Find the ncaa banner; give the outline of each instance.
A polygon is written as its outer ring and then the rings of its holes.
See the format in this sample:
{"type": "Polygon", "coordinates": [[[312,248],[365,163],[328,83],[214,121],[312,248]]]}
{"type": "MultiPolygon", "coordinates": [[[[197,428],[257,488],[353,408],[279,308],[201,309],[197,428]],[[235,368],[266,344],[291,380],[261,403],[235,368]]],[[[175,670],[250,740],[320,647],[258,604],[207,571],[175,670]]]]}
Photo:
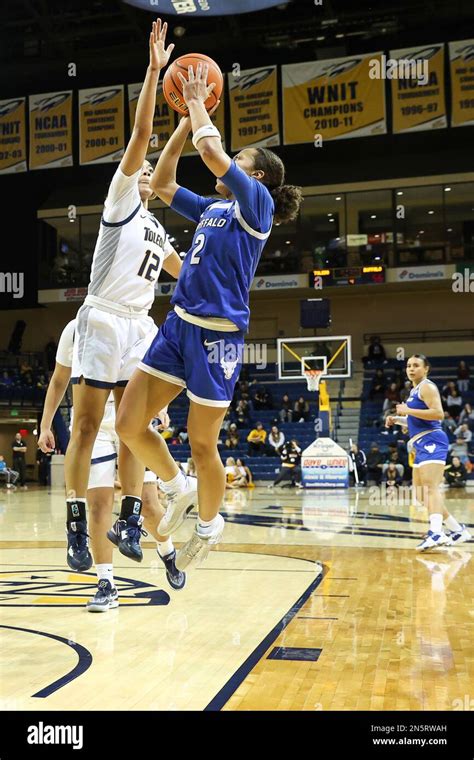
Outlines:
{"type": "Polygon", "coordinates": [[[251,69],[228,75],[231,121],[231,152],[250,147],[268,147],[280,145],[277,86],[277,66],[268,67],[251,69]]]}
{"type": "MultiPolygon", "coordinates": [[[[147,158],[152,159],[158,157],[162,151],[166,143],[170,138],[175,128],[175,111],[169,106],[164,97],[163,93],[162,84],[158,84],[156,102],[153,124],[153,131],[149,146],[147,153],[147,158]]],[[[138,99],[142,88],[142,83],[128,84],[129,111],[130,119],[130,128],[132,131],[135,121],[135,117],[138,99]]]]}
{"type": "Polygon", "coordinates": [[[447,120],[445,98],[444,69],[444,43],[423,46],[389,51],[390,58],[397,66],[397,77],[392,77],[392,97],[393,133],[401,133],[443,128],[447,126],[447,120]]]}
{"type": "Polygon", "coordinates": [[[14,173],[27,171],[26,152],[25,101],[25,97],[10,99],[0,101],[0,173],[14,173]]]}
{"type": "MultiPolygon", "coordinates": [[[[225,105],[224,101],[225,83],[225,74],[223,74],[224,80],[224,84],[220,104],[216,111],[210,117],[212,122],[217,128],[221,134],[223,150],[226,150],[225,129],[225,105]]],[[[182,156],[195,156],[199,155],[192,143],[192,131],[190,133],[183,149],[182,156]]],[[[178,115],[178,119],[182,117],[178,115]]]]}
{"type": "Polygon", "coordinates": [[[385,92],[383,79],[370,78],[369,73],[374,60],[381,59],[381,52],[344,58],[287,65],[282,67],[283,109],[284,119],[284,144],[314,143],[318,134],[325,140],[386,134],[385,92]]]}
{"type": "Polygon", "coordinates": [[[452,102],[451,107],[451,127],[474,125],[474,39],[457,42],[449,42],[449,48],[452,102]]]}
{"type": "Polygon", "coordinates": [[[29,165],[30,169],[56,168],[73,165],[72,148],[72,91],[59,92],[33,95],[29,97],[29,122],[30,132],[29,165]]]}
{"type": "Polygon", "coordinates": [[[120,161],[124,153],[124,88],[122,84],[115,86],[94,88],[79,90],[80,151],[80,164],[94,164],[120,161]]]}

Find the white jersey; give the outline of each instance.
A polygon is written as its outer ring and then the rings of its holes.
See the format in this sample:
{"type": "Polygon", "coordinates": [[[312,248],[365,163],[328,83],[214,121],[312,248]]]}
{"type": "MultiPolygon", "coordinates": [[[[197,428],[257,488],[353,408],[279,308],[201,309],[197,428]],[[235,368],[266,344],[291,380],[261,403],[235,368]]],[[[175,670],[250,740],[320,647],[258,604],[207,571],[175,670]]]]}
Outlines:
{"type": "Polygon", "coordinates": [[[174,251],[162,225],[143,205],[140,198],[138,183],[141,169],[129,177],[118,167],[111,182],[105,204],[93,258],[90,282],[88,288],[88,295],[124,306],[148,311],[153,303],[155,283],[158,279],[165,258],[174,251]]]}
{"type": "MultiPolygon", "coordinates": [[[[56,357],[56,361],[63,366],[70,368],[72,367],[73,348],[76,320],[72,319],[65,327],[60,337],[57,349],[56,357]]],[[[116,438],[115,425],[115,405],[113,393],[111,391],[106,403],[103,417],[96,440],[108,440],[116,438]]],[[[71,429],[73,420],[73,410],[71,413],[71,429]]]]}

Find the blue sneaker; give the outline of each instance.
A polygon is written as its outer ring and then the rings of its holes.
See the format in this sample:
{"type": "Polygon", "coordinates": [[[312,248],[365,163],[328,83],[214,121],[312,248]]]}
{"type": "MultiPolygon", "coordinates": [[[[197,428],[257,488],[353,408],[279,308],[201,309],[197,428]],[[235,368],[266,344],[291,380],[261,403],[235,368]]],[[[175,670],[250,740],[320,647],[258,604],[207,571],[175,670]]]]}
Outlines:
{"type": "Polygon", "coordinates": [[[176,551],[174,548],[173,551],[163,557],[157,552],[159,557],[165,566],[167,579],[171,587],[175,590],[181,590],[186,585],[186,574],[176,568],[175,562],[176,556],[176,551]]]}
{"type": "Polygon", "coordinates": [[[88,601],[86,607],[89,612],[105,612],[109,609],[115,608],[119,606],[118,596],[118,592],[116,588],[112,587],[111,583],[105,579],[101,579],[98,584],[98,589],[94,597],[88,601]]]}
{"type": "Polygon", "coordinates": [[[425,551],[442,546],[447,546],[450,542],[448,536],[441,531],[439,534],[435,534],[432,530],[428,530],[421,543],[416,546],[416,551],[425,551]]]}
{"type": "Polygon", "coordinates": [[[68,542],[67,557],[67,562],[69,567],[74,570],[80,572],[85,572],[91,568],[93,561],[92,556],[89,550],[89,543],[87,531],[87,521],[72,521],[66,529],[68,542]]]}
{"type": "Polygon", "coordinates": [[[141,535],[146,536],[149,534],[141,528],[143,521],[143,516],[131,515],[127,521],[118,519],[107,533],[107,538],[118,547],[120,552],[125,556],[140,563],[143,559],[143,553],[140,544],[141,535]]]}

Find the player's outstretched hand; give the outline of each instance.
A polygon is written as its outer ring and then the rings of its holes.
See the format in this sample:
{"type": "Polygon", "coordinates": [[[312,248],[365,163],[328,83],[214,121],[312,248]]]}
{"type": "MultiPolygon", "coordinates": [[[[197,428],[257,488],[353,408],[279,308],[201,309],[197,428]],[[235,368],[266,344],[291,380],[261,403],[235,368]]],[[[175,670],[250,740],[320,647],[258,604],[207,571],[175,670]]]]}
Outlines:
{"type": "Polygon", "coordinates": [[[55,441],[53,433],[50,429],[45,429],[41,431],[40,436],[38,440],[38,446],[43,453],[47,453],[51,452],[55,450],[55,441]]]}
{"type": "Polygon", "coordinates": [[[166,35],[168,26],[166,22],[162,25],[161,19],[157,19],[157,21],[153,22],[149,40],[150,56],[150,66],[152,70],[159,70],[163,68],[167,65],[172,52],[176,46],[172,43],[165,49],[166,35]]]}
{"type": "Polygon", "coordinates": [[[200,61],[196,68],[196,74],[194,74],[194,70],[192,65],[188,66],[188,80],[183,76],[181,72],[176,72],[183,86],[183,97],[186,103],[192,100],[198,100],[204,103],[212,92],[215,87],[215,83],[207,84],[207,80],[209,68],[208,64],[203,65],[200,61]]]}

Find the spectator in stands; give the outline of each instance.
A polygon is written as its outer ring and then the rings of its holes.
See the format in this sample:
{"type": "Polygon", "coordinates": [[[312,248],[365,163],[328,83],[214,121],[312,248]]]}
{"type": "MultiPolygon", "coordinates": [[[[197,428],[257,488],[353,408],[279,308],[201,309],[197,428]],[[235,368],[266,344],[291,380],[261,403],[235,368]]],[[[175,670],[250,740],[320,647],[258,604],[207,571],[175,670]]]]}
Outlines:
{"type": "Polygon", "coordinates": [[[386,468],[383,474],[383,480],[387,485],[388,489],[392,490],[398,487],[402,484],[402,477],[399,472],[397,465],[393,463],[389,463],[386,468]]]}
{"type": "Polygon", "coordinates": [[[284,433],[280,431],[278,427],[275,424],[271,429],[270,433],[267,440],[266,455],[269,456],[278,456],[280,453],[280,449],[283,445],[285,441],[285,437],[284,433]]]}
{"type": "Polygon", "coordinates": [[[467,473],[465,468],[458,456],[453,456],[451,464],[446,467],[445,472],[445,479],[450,488],[460,488],[466,486],[467,473]]]}
{"type": "Polygon", "coordinates": [[[228,431],[232,421],[231,414],[231,410],[230,406],[227,410],[223,420],[221,424],[220,435],[227,432],[228,431]]]}
{"type": "Polygon", "coordinates": [[[236,466],[241,476],[245,478],[245,485],[250,488],[254,488],[253,476],[251,471],[249,467],[245,463],[244,459],[238,457],[236,461],[236,466]]]}
{"type": "Polygon", "coordinates": [[[456,383],[453,381],[449,381],[442,387],[441,394],[442,400],[443,400],[445,404],[446,404],[448,396],[451,395],[454,390],[457,391],[459,390],[456,383]]]}
{"type": "Polygon", "coordinates": [[[369,400],[374,400],[378,398],[382,398],[384,396],[386,388],[386,381],[383,369],[377,369],[373,378],[369,392],[369,400]]]}
{"type": "Polygon", "coordinates": [[[406,402],[410,394],[412,387],[412,385],[410,381],[406,381],[403,387],[400,392],[400,400],[402,403],[406,402]]]}
{"type": "Polygon", "coordinates": [[[381,480],[384,457],[377,444],[372,442],[366,461],[367,467],[367,483],[369,484],[372,482],[379,486],[381,480]]]}
{"type": "Polygon", "coordinates": [[[466,362],[463,360],[459,362],[457,372],[457,376],[458,380],[457,384],[460,392],[465,392],[469,390],[470,375],[470,371],[468,366],[466,362]]]}
{"type": "Polygon", "coordinates": [[[294,410],[294,417],[295,421],[300,422],[304,422],[308,421],[310,408],[309,403],[305,400],[304,396],[300,396],[298,400],[295,402],[293,412],[294,410]]]}
{"type": "Polygon", "coordinates": [[[57,345],[53,337],[50,338],[44,349],[46,360],[46,365],[48,370],[53,371],[55,367],[56,356],[57,350],[57,345]]]}
{"type": "Polygon", "coordinates": [[[441,427],[448,435],[453,434],[457,426],[455,420],[453,419],[448,411],[444,411],[444,418],[441,423],[441,427]]]}
{"type": "Polygon", "coordinates": [[[474,411],[470,403],[466,403],[463,408],[459,416],[458,420],[460,424],[467,423],[471,430],[474,425],[474,411]]]}
{"type": "Polygon", "coordinates": [[[363,357],[363,361],[364,365],[369,366],[376,363],[378,364],[382,363],[386,363],[386,353],[379,336],[371,336],[368,349],[368,353],[367,357],[363,357]]]}
{"type": "Polygon", "coordinates": [[[463,400],[456,389],[453,389],[451,393],[447,396],[446,403],[448,410],[453,418],[457,420],[460,414],[463,404],[463,400]]]}
{"type": "Polygon", "coordinates": [[[10,388],[13,384],[13,381],[8,371],[4,370],[1,377],[0,378],[0,387],[10,388]]]}
{"type": "Polygon", "coordinates": [[[253,407],[256,411],[260,411],[264,409],[265,405],[264,389],[263,387],[257,388],[254,394],[253,399],[253,407]]]}
{"type": "Polygon", "coordinates": [[[398,450],[391,450],[386,458],[386,460],[382,467],[382,476],[384,476],[388,468],[392,465],[395,467],[400,478],[403,479],[405,469],[399,460],[399,455],[398,450]]]}
{"type": "Polygon", "coordinates": [[[283,445],[281,452],[281,469],[274,482],[270,488],[278,485],[284,480],[290,480],[290,485],[301,487],[301,469],[300,465],[301,459],[301,449],[296,439],[293,439],[283,445]]]}
{"type": "Polygon", "coordinates": [[[468,452],[469,445],[472,440],[472,432],[470,431],[467,423],[462,423],[454,432],[456,440],[450,447],[451,456],[458,456],[463,464],[469,461],[468,452]]]}
{"type": "Polygon", "coordinates": [[[282,398],[280,405],[280,409],[279,414],[281,422],[292,422],[293,412],[292,403],[287,393],[285,393],[282,398]]]}
{"type": "Polygon", "coordinates": [[[226,488],[233,489],[239,488],[247,485],[246,475],[241,472],[236,465],[235,459],[229,456],[226,460],[225,472],[226,476],[226,488]]]}
{"type": "Polygon", "coordinates": [[[0,477],[4,478],[6,482],[7,489],[16,489],[15,485],[17,481],[19,476],[18,472],[8,467],[4,458],[3,455],[0,455],[0,477]]]}
{"type": "Polygon", "coordinates": [[[264,454],[265,450],[265,443],[267,435],[266,431],[265,431],[261,422],[257,422],[256,427],[250,431],[247,437],[247,440],[249,444],[248,449],[249,455],[260,456],[264,454]]]}
{"type": "Polygon", "coordinates": [[[27,447],[26,442],[22,437],[20,433],[17,433],[12,443],[13,457],[13,469],[19,473],[20,487],[27,489],[25,480],[26,478],[26,457],[27,447]]]}
{"type": "Polygon", "coordinates": [[[241,399],[238,403],[235,412],[238,427],[244,427],[248,425],[249,421],[249,405],[247,401],[241,399]]]}
{"type": "Polygon", "coordinates": [[[398,392],[403,386],[406,378],[406,374],[405,370],[401,367],[396,367],[394,371],[391,379],[391,383],[394,383],[398,392]]]}
{"type": "Polygon", "coordinates": [[[391,407],[392,407],[394,403],[400,403],[400,392],[396,382],[392,382],[389,386],[385,392],[385,399],[383,407],[383,411],[385,411],[391,407]]]}
{"type": "Polygon", "coordinates": [[[385,428],[385,425],[385,421],[388,416],[392,416],[396,414],[396,404],[392,404],[392,405],[386,408],[382,413],[379,418],[379,426],[384,427],[384,428],[381,432],[382,435],[398,435],[399,431],[399,427],[395,430],[385,428]]]}
{"type": "Polygon", "coordinates": [[[265,387],[263,391],[264,405],[264,409],[270,410],[274,409],[273,398],[272,394],[269,389],[265,387]]]}
{"type": "Polygon", "coordinates": [[[230,423],[229,429],[227,433],[227,437],[224,442],[226,448],[230,449],[234,449],[238,448],[240,439],[238,429],[236,423],[230,423]]]}
{"type": "MultiPolygon", "coordinates": [[[[353,443],[350,448],[350,454],[354,467],[357,472],[357,477],[359,485],[365,485],[366,481],[367,471],[367,458],[364,451],[359,448],[358,444],[353,443]]],[[[355,475],[354,480],[355,482],[355,475]]]]}

